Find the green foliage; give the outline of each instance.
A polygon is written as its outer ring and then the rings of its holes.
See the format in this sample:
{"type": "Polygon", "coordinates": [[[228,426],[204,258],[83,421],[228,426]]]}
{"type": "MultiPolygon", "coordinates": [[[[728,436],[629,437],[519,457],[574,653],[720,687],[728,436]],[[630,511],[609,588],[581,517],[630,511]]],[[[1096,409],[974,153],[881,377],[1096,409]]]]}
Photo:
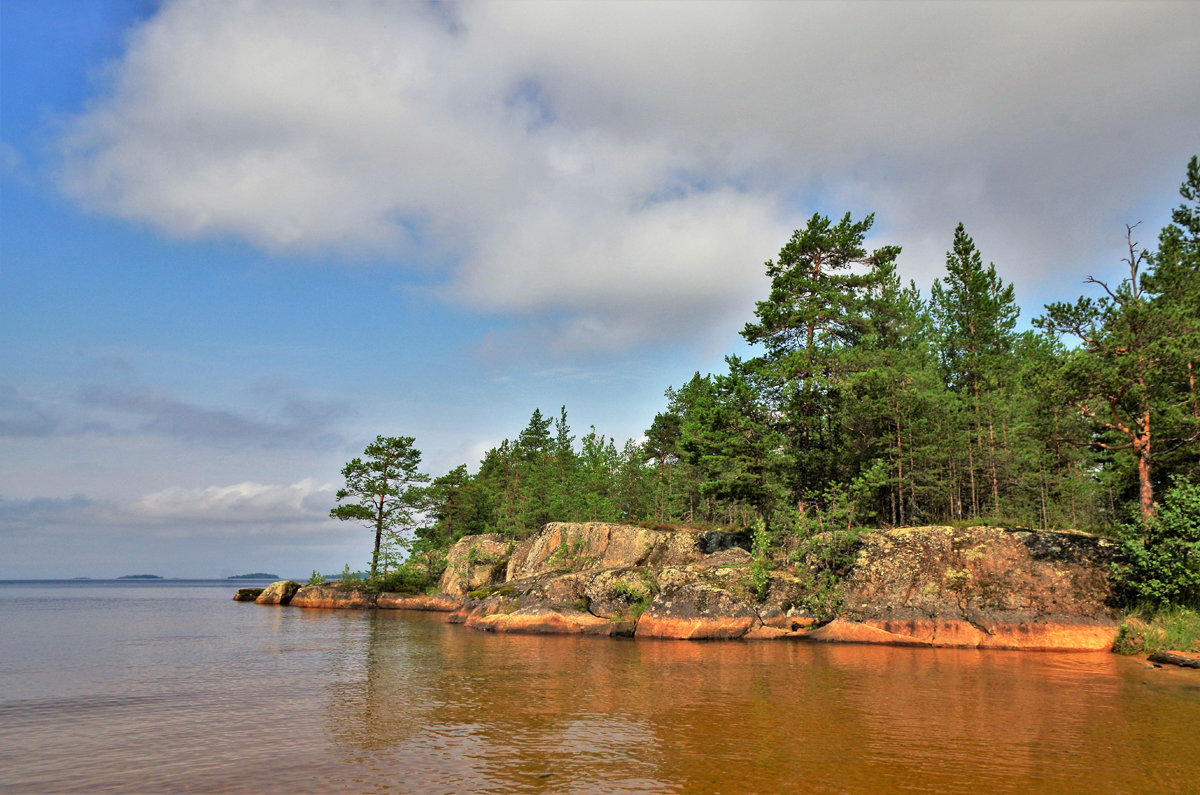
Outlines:
{"type": "Polygon", "coordinates": [[[311,585],[320,585],[325,584],[326,580],[325,576],[314,569],[306,584],[311,585]]]}
{"type": "Polygon", "coordinates": [[[640,617],[649,606],[660,589],[653,572],[649,569],[642,569],[637,580],[621,578],[614,579],[609,586],[614,594],[628,603],[628,613],[634,617],[640,617]]]}
{"type": "Polygon", "coordinates": [[[349,564],[345,564],[342,572],[339,578],[340,583],[351,588],[360,588],[368,583],[368,578],[364,578],[360,572],[356,571],[351,571],[349,564]]]}
{"type": "Polygon", "coordinates": [[[1156,608],[1178,607],[1200,607],[1200,486],[1176,478],[1157,512],[1148,525],[1132,524],[1122,527],[1120,534],[1125,561],[1114,566],[1115,581],[1129,604],[1144,603],[1156,608]]]}
{"type": "Polygon", "coordinates": [[[749,588],[756,599],[760,602],[765,601],[768,592],[773,564],[772,553],[774,545],[774,539],[764,523],[760,523],[753,535],[752,548],[753,561],[749,570],[749,588]]]}
{"type": "Polygon", "coordinates": [[[484,599],[493,596],[498,596],[503,598],[514,597],[519,594],[512,586],[506,585],[489,585],[478,588],[468,592],[468,596],[472,599],[484,599]]]}
{"type": "Polygon", "coordinates": [[[803,605],[820,618],[833,618],[842,599],[841,582],[855,562],[861,528],[855,525],[852,494],[861,495],[873,478],[868,476],[847,487],[833,487],[825,495],[825,508],[816,505],[800,519],[800,533],[789,559],[796,565],[805,594],[803,605]]]}
{"type": "MultiPolygon", "coordinates": [[[[406,556],[443,550],[463,536],[494,531],[516,543],[550,521],[609,521],[659,528],[762,528],[768,540],[756,542],[749,586],[761,596],[784,547],[805,559],[814,610],[829,610],[839,599],[838,581],[860,527],[951,523],[1087,529],[1112,533],[1130,500],[1139,499],[1143,514],[1125,577],[1131,600],[1187,599],[1186,567],[1178,572],[1180,529],[1149,538],[1154,501],[1174,476],[1200,479],[1200,160],[1192,157],[1171,224],[1162,230],[1155,253],[1141,248],[1129,232],[1128,278],[1112,286],[1094,280],[1095,295],[1048,306],[1038,331],[1016,332],[1017,304],[1013,288],[983,256],[961,223],[955,228],[942,273],[925,299],[915,283],[900,283],[895,246],[866,247],[874,218],[812,216],[765,266],[771,288],[741,335],[758,349],[751,358],[729,357],[722,373],[701,374],[666,390],[666,404],[646,429],[643,442],[620,441],[596,430],[575,436],[563,406],[556,414],[535,409],[524,428],[486,453],[473,475],[464,464],[398,500],[408,519],[380,528],[375,488],[350,483],[360,470],[348,466],[346,496],[334,515],[375,526],[378,542],[372,569],[398,570],[406,556]]],[[[586,565],[580,550],[565,545],[555,560],[569,569],[586,565]]],[[[375,478],[369,455],[353,463],[375,478]]]]}
{"type": "Polygon", "coordinates": [[[410,560],[380,578],[377,582],[378,590],[407,594],[419,594],[428,592],[437,586],[441,573],[419,561],[410,560]]]}
{"type": "Polygon", "coordinates": [[[642,601],[648,599],[650,595],[650,591],[644,583],[636,583],[623,579],[615,579],[610,586],[614,593],[627,601],[633,602],[642,601]]]}
{"type": "Polygon", "coordinates": [[[882,283],[894,273],[894,262],[900,248],[887,245],[869,253],[863,243],[874,221],[873,214],[855,223],[848,212],[837,224],[815,213],[803,230],[796,230],[775,261],[766,262],[766,273],[772,280],[769,298],[756,304],[757,323],[748,323],[741,334],[749,343],[762,345],[766,351],[749,369],[760,377],[759,397],[764,409],[754,415],[766,421],[766,427],[755,431],[765,447],[773,442],[766,435],[768,429],[778,433],[785,442],[774,449],[786,458],[782,484],[797,497],[811,491],[819,491],[846,475],[846,459],[840,455],[848,439],[844,417],[851,377],[863,366],[858,350],[871,331],[871,319],[882,283]]]}
{"type": "Polygon", "coordinates": [[[380,572],[381,551],[385,554],[384,569],[397,560],[406,543],[401,532],[413,529],[415,512],[424,505],[424,490],[418,485],[429,481],[428,476],[418,472],[422,453],[414,448],[414,437],[378,437],[366,447],[363,457],[353,459],[341,470],[346,484],[336,494],[338,505],[330,511],[330,516],[342,520],[360,521],[374,530],[375,540],[369,577],[374,580],[380,572]],[[388,546],[383,548],[386,533],[388,546]]]}
{"type": "Polygon", "coordinates": [[[585,568],[593,562],[592,558],[583,554],[586,544],[585,539],[574,539],[565,541],[557,547],[550,557],[549,561],[569,570],[576,571],[585,568]]]}
{"type": "Polygon", "coordinates": [[[1113,650],[1123,654],[1148,654],[1160,651],[1200,652],[1200,613],[1186,608],[1174,608],[1155,612],[1137,612],[1127,616],[1120,626],[1113,650]]]}

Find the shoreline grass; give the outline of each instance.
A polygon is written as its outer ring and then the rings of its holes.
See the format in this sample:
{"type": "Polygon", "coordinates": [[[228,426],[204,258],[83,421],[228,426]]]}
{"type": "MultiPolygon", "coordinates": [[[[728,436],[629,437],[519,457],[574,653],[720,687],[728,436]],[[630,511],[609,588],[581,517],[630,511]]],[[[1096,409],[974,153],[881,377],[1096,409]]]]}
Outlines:
{"type": "Polygon", "coordinates": [[[1160,651],[1175,651],[1200,653],[1200,612],[1186,608],[1172,608],[1160,611],[1141,610],[1130,613],[1121,624],[1114,648],[1120,654],[1149,654],[1160,651]]]}

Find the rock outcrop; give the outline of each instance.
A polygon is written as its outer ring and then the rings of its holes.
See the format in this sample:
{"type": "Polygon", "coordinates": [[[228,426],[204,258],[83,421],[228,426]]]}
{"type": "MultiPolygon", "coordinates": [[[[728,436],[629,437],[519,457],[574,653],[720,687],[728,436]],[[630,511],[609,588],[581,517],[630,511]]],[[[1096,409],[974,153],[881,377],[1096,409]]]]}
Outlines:
{"type": "Polygon", "coordinates": [[[337,608],[369,607],[446,611],[450,622],[485,631],[629,636],[680,639],[764,639],[804,638],[823,641],[1034,650],[1098,650],[1111,648],[1116,632],[1108,574],[1119,552],[1116,543],[1082,533],[1015,530],[993,527],[940,527],[906,528],[862,534],[833,582],[806,560],[796,565],[780,560],[767,567],[750,555],[746,535],[716,530],[653,528],[603,523],[551,523],[517,546],[498,535],[465,537],[452,546],[438,596],[377,594],[336,584],[303,587],[290,599],[293,606],[337,608]]]}
{"type": "Polygon", "coordinates": [[[1118,552],[1114,541],[1080,533],[1016,530],[983,526],[958,529],[947,527],[905,528],[864,534],[852,569],[842,583],[842,602],[835,621],[809,634],[812,639],[914,645],[1043,650],[1110,650],[1117,630],[1107,575],[1118,552]]]}
{"type": "Polygon", "coordinates": [[[283,580],[272,583],[264,589],[254,600],[256,604],[271,605],[288,605],[301,587],[299,583],[289,580],[283,580]]]}
{"type": "Polygon", "coordinates": [[[414,595],[389,592],[381,592],[376,599],[376,607],[382,609],[399,609],[442,612],[451,612],[461,607],[464,599],[453,597],[447,594],[423,595],[414,595]]]}
{"type": "Polygon", "coordinates": [[[507,565],[505,581],[521,579],[563,569],[579,571],[643,566],[656,567],[687,564],[724,549],[741,546],[748,548],[750,539],[745,535],[718,530],[660,529],[597,522],[581,523],[552,522],[523,542],[513,551],[507,565]]]}
{"type": "Polygon", "coordinates": [[[337,583],[326,583],[318,585],[307,585],[300,587],[291,600],[291,605],[296,607],[313,608],[350,609],[375,608],[377,601],[377,595],[371,591],[337,583]]]}
{"type": "Polygon", "coordinates": [[[439,584],[439,591],[453,597],[464,597],[468,592],[490,585],[505,582],[506,567],[513,549],[512,543],[499,533],[463,537],[447,551],[447,565],[439,584]]]}
{"type": "Polygon", "coordinates": [[[688,582],[657,595],[640,618],[635,633],[637,637],[681,639],[734,639],[742,637],[763,623],[751,601],[733,592],[701,582],[688,582]]]}
{"type": "Polygon", "coordinates": [[[618,635],[684,639],[725,639],[741,637],[763,625],[749,587],[750,554],[738,545],[746,540],[737,534],[705,530],[665,530],[599,523],[576,524],[552,523],[518,547],[508,565],[509,578],[502,584],[477,589],[450,621],[486,631],[618,635]]]}
{"type": "Polygon", "coordinates": [[[266,588],[256,587],[251,587],[247,588],[241,588],[237,590],[233,598],[234,601],[243,602],[254,602],[263,592],[266,588]]]}

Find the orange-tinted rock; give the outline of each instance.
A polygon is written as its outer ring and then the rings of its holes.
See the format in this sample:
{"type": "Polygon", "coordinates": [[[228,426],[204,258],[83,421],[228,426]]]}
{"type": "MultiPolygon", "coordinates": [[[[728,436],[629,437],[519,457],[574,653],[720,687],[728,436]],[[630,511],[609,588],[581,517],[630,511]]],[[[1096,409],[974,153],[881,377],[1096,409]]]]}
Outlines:
{"type": "Polygon", "coordinates": [[[651,615],[648,610],[638,621],[635,636],[642,638],[684,639],[692,640],[725,639],[738,639],[746,635],[758,623],[756,618],[719,616],[708,618],[683,619],[651,615]]]}
{"type": "Polygon", "coordinates": [[[423,595],[408,595],[390,592],[384,592],[379,594],[376,600],[376,607],[383,609],[400,609],[442,612],[451,612],[460,608],[465,603],[463,599],[454,597],[447,594],[423,595]]]}
{"type": "Polygon", "coordinates": [[[467,602],[447,616],[447,622],[453,624],[469,624],[472,620],[499,612],[507,608],[502,599],[493,599],[491,600],[476,600],[467,602]]]}
{"type": "Polygon", "coordinates": [[[1115,639],[1116,627],[1107,625],[1047,623],[1039,624],[997,624],[989,626],[976,626],[967,622],[947,619],[927,620],[867,620],[862,622],[839,619],[807,633],[806,637],[818,641],[917,646],[979,648],[1036,651],[1109,651],[1115,639]]]}
{"type": "Polygon", "coordinates": [[[752,629],[742,637],[746,640],[772,640],[803,637],[806,633],[802,631],[791,631],[787,629],[763,625],[752,629]]]}
{"type": "Polygon", "coordinates": [[[738,639],[761,623],[753,606],[731,592],[700,583],[690,583],[659,593],[640,617],[635,634],[639,637],[685,639],[738,639]]]}
{"type": "Polygon", "coordinates": [[[289,580],[275,582],[264,589],[254,600],[256,604],[269,605],[288,605],[301,587],[299,583],[289,580]]]}
{"type": "Polygon", "coordinates": [[[1019,530],[982,526],[963,528],[940,527],[906,528],[868,533],[861,537],[855,561],[841,584],[843,597],[836,621],[810,634],[814,639],[893,644],[1036,650],[1105,650],[1111,648],[1116,632],[1108,575],[1118,550],[1113,541],[1081,533],[1019,530]]]}
{"type": "Polygon", "coordinates": [[[530,607],[509,613],[499,612],[484,616],[472,616],[466,621],[467,626],[478,630],[505,633],[544,634],[633,635],[633,622],[608,620],[586,613],[568,610],[558,611],[545,607],[530,607]]]}
{"type": "Polygon", "coordinates": [[[330,583],[319,585],[306,585],[301,587],[292,598],[290,604],[295,607],[312,608],[353,609],[374,608],[376,604],[376,594],[370,591],[346,587],[336,583],[330,583]]]}
{"type": "Polygon", "coordinates": [[[812,640],[828,642],[871,643],[889,645],[930,645],[922,641],[912,638],[906,638],[866,624],[857,622],[836,619],[827,624],[808,632],[805,637],[812,640]]]}
{"type": "Polygon", "coordinates": [[[864,535],[853,567],[842,586],[843,601],[839,617],[862,621],[868,619],[960,619],[976,625],[1038,623],[1103,623],[1112,618],[1109,574],[1118,546],[1111,540],[1080,533],[1017,530],[982,526],[965,528],[931,527],[875,531],[864,535]]]}

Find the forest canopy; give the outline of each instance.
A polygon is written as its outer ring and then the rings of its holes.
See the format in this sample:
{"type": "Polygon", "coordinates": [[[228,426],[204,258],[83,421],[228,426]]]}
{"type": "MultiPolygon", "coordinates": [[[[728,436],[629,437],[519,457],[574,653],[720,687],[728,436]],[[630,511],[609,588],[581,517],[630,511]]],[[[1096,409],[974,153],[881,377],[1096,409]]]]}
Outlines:
{"type": "Polygon", "coordinates": [[[570,426],[565,406],[552,417],[535,408],[525,429],[486,453],[474,474],[464,464],[433,480],[421,492],[426,520],[411,539],[412,551],[429,556],[467,534],[498,533],[519,540],[549,521],[604,521],[738,525],[758,531],[759,544],[864,526],[983,522],[1042,528],[1083,528],[1112,533],[1131,522],[1137,543],[1151,543],[1158,500],[1169,485],[1200,482],[1200,403],[1195,382],[1200,361],[1200,163],[1192,157],[1180,193],[1183,199],[1152,250],[1139,243],[1140,227],[1128,227],[1127,275],[1115,285],[1086,276],[1088,294],[1048,305],[1031,330],[1017,331],[1019,311],[1014,291],[960,223],[948,238],[944,273],[925,291],[897,275],[898,246],[865,247],[875,217],[833,219],[815,213],[765,265],[771,288],[741,333],[758,355],[727,358],[724,372],[701,374],[665,390],[665,406],[648,424],[642,439],[619,442],[592,427],[580,437],[570,426]]]}

